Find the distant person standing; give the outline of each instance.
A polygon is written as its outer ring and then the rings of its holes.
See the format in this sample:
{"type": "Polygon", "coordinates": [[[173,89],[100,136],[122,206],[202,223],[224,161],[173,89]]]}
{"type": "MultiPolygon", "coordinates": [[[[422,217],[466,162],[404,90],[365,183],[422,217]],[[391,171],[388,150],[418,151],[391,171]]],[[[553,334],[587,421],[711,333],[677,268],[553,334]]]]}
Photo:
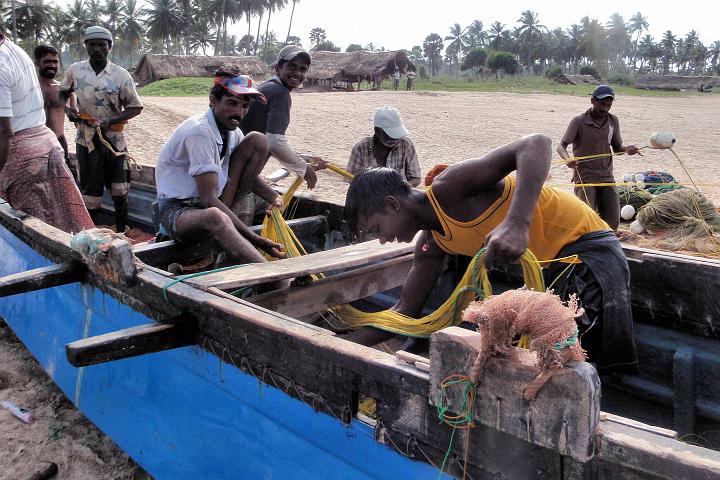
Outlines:
{"type": "Polygon", "coordinates": [[[419,186],[421,179],[421,171],[414,144],[409,137],[409,133],[402,121],[399,111],[392,107],[386,106],[376,109],[374,116],[374,134],[364,138],[355,144],[351,152],[346,169],[355,176],[373,167],[388,167],[399,173],[404,180],[414,187],[419,186]]]}
{"type": "Polygon", "coordinates": [[[617,230],[620,220],[620,203],[616,186],[584,186],[589,183],[614,183],[613,168],[613,153],[624,152],[631,156],[640,152],[636,145],[624,145],[620,132],[620,127],[618,117],[609,113],[614,100],[614,90],[606,85],[600,85],[592,91],[591,108],[572,119],[557,149],[557,153],[567,161],[567,166],[574,169],[572,181],[577,185],[574,190],[575,194],[597,212],[613,230],[617,230]],[[601,154],[607,154],[600,157],[585,160],[575,161],[573,157],[580,157],[601,154]],[[573,144],[573,156],[568,153],[567,146],[573,144]]]}
{"type": "Polygon", "coordinates": [[[59,68],[59,56],[56,48],[48,45],[38,45],[34,51],[34,59],[40,85],[44,101],[44,108],[46,119],[46,126],[54,132],[65,153],[65,162],[69,163],[68,145],[64,133],[64,122],[65,118],[64,107],[64,102],[60,99],[59,82],[54,80],[59,68]]]}
{"type": "Polygon", "coordinates": [[[63,151],[53,131],[47,127],[40,84],[32,60],[22,49],[0,34],[0,196],[9,202],[12,207],[25,212],[53,226],[69,233],[77,232],[94,226],[71,174],[64,162],[63,151]]]}
{"type": "Polygon", "coordinates": [[[77,98],[78,107],[66,106],[66,112],[70,121],[75,122],[77,130],[76,149],[81,190],[88,209],[93,216],[99,211],[104,188],[109,189],[114,202],[117,232],[125,232],[128,206],[127,199],[130,183],[130,166],[128,158],[120,152],[127,152],[127,145],[123,130],[127,121],[140,114],[143,107],[135,88],[132,77],[125,69],[108,61],[108,55],[113,43],[112,34],[101,26],[91,26],[85,30],[84,41],[90,60],[73,63],[65,74],[60,90],[66,101],[74,91],[77,98]]]}
{"type": "Polygon", "coordinates": [[[399,69],[396,65],[392,76],[393,80],[393,88],[394,90],[398,90],[400,83],[401,74],[399,69]]]}
{"type": "Polygon", "coordinates": [[[410,91],[414,90],[414,79],[415,81],[416,74],[415,70],[411,68],[412,69],[409,69],[407,73],[406,88],[407,91],[410,91]]]}

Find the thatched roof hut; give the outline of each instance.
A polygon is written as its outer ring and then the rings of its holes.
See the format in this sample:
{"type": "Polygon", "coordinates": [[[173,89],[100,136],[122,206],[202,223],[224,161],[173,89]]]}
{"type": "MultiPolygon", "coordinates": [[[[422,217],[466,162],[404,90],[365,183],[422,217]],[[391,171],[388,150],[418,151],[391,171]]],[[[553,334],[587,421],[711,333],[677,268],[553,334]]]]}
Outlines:
{"type": "Polygon", "coordinates": [[[599,81],[591,75],[575,75],[563,74],[558,76],[555,80],[557,83],[569,85],[582,85],[586,84],[595,85],[599,85],[599,81]]]}
{"type": "Polygon", "coordinates": [[[139,84],[144,85],[159,80],[178,77],[212,77],[215,70],[221,67],[233,67],[238,69],[241,73],[249,75],[258,82],[270,77],[271,72],[270,67],[257,57],[249,56],[190,56],[180,55],[146,54],[140,60],[134,72],[135,79],[139,84]]]}
{"type": "Polygon", "coordinates": [[[720,77],[716,76],[692,76],[670,75],[655,76],[653,75],[639,75],[634,84],[635,88],[654,90],[701,90],[699,89],[707,90],[716,87],[720,87],[720,77]]]}
{"type": "Polygon", "coordinates": [[[406,73],[411,66],[414,70],[414,65],[409,59],[404,50],[392,51],[370,52],[365,51],[349,52],[336,52],[320,51],[312,53],[312,65],[307,76],[307,83],[314,84],[329,84],[333,86],[335,82],[343,82],[349,84],[364,81],[380,82],[383,78],[387,78],[394,72],[396,65],[402,74],[406,73]]]}

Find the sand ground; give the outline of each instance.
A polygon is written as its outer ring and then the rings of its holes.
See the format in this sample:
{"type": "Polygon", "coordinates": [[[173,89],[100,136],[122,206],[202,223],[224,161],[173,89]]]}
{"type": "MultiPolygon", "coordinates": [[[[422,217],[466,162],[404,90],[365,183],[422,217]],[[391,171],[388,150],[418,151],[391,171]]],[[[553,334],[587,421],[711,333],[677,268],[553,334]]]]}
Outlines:
{"type": "MultiPolygon", "coordinates": [[[[571,118],[590,107],[590,98],[550,94],[479,93],[456,92],[379,92],[365,91],[349,93],[294,93],[291,123],[287,133],[290,144],[296,151],[316,154],[344,168],[354,142],[371,133],[374,108],[388,104],[399,109],[415,143],[423,174],[437,163],[451,163],[480,156],[492,149],[532,132],[544,133],[553,139],[553,153],[571,118]]],[[[720,95],[696,95],[684,97],[660,98],[618,96],[611,111],[619,117],[623,139],[638,146],[648,145],[652,132],[672,132],[677,140],[675,151],[707,195],[717,203],[720,199],[720,124],[717,113],[720,109],[720,95]]],[[[144,97],[144,113],[130,122],[127,130],[129,149],[140,164],[154,164],[163,142],[187,116],[205,111],[208,103],[205,97],[170,98],[144,97]]],[[[644,150],[644,156],[616,157],[615,176],[621,181],[623,174],[651,170],[671,172],[682,183],[690,180],[671,152],[664,150],[644,150]]],[[[323,173],[313,193],[317,198],[343,200],[347,186],[335,173],[323,173]]],[[[548,183],[570,189],[571,171],[562,164],[551,169],[553,177],[548,183]]],[[[279,164],[271,158],[265,171],[275,169],[279,164]]]]}
{"type": "MultiPolygon", "coordinates": [[[[400,109],[416,146],[423,174],[436,163],[449,163],[480,156],[492,149],[531,132],[545,133],[553,139],[555,148],[571,118],[589,107],[589,98],[547,94],[407,92],[357,92],[353,93],[294,93],[291,125],[288,134],[292,146],[298,151],[315,154],[344,167],[351,148],[356,141],[372,132],[372,115],[376,106],[391,105],[400,109]]],[[[23,424],[0,408],[0,479],[23,478],[36,462],[53,461],[60,466],[59,479],[119,479],[146,478],[144,473],[106,437],[78,413],[6,327],[0,326],[0,400],[10,399],[32,411],[36,419],[32,425],[23,424]]],[[[677,140],[676,151],[707,195],[717,203],[720,198],[720,120],[720,95],[667,98],[618,97],[612,111],[620,117],[622,134],[626,142],[644,146],[653,132],[672,132],[677,140]]],[[[187,116],[205,111],[208,99],[199,97],[179,98],[144,97],[144,113],[130,122],[127,132],[130,151],[141,164],[153,164],[164,141],[187,116]]],[[[616,160],[616,177],[645,170],[668,171],[685,183],[690,179],[669,151],[648,150],[643,157],[621,157],[616,160]]],[[[347,186],[335,174],[322,172],[318,186],[312,193],[318,198],[343,200],[347,186]]],[[[569,188],[570,170],[561,165],[552,169],[553,177],[548,183],[569,188]]],[[[66,128],[69,141],[74,138],[74,128],[70,124],[66,128]]],[[[265,171],[275,169],[279,165],[272,159],[265,171]]]]}

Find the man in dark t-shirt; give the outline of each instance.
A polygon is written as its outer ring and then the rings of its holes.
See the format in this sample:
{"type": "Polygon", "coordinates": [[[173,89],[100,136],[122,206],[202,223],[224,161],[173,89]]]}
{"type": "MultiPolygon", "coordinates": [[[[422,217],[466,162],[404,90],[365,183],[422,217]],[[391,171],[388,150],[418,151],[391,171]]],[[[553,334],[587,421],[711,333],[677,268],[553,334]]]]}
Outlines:
{"type": "Polygon", "coordinates": [[[311,62],[311,58],[308,52],[298,45],[289,45],[280,50],[275,68],[276,75],[261,85],[258,89],[267,99],[267,104],[254,103],[242,121],[240,127],[244,134],[255,131],[266,134],[271,155],[275,157],[289,170],[304,178],[307,182],[309,188],[314,188],[317,178],[315,171],[326,167],[326,163],[322,158],[314,156],[303,156],[302,158],[289,147],[285,134],[290,122],[290,111],[292,103],[290,92],[301,85],[304,81],[311,62]]]}
{"type": "Polygon", "coordinates": [[[620,204],[616,186],[584,186],[590,183],[614,183],[613,168],[613,153],[624,152],[630,156],[640,152],[636,145],[623,145],[618,117],[609,113],[614,99],[614,90],[606,85],[599,85],[592,93],[591,108],[572,119],[557,149],[558,154],[566,161],[568,167],[574,169],[572,182],[578,185],[574,189],[576,195],[594,209],[613,230],[617,229],[620,219],[620,204]],[[576,161],[574,157],[580,157],[607,154],[594,158],[576,161]],[[568,153],[567,146],[573,144],[573,156],[568,153]]]}

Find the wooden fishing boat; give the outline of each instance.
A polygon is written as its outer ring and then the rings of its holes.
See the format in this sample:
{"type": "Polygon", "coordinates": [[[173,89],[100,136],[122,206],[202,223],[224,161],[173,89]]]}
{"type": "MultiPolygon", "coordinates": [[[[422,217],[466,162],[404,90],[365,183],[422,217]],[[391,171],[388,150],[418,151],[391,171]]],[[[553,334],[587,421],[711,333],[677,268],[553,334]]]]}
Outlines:
{"type": "MultiPolygon", "coordinates": [[[[0,202],[0,314],[66,395],[91,420],[155,478],[438,478],[440,468],[448,476],[562,479],[627,478],[720,478],[720,452],[679,441],[678,436],[714,429],[720,420],[720,389],[712,378],[718,366],[719,313],[714,300],[720,280],[720,262],[626,246],[633,277],[633,305],[643,374],[603,379],[602,390],[595,370],[587,363],[576,364],[551,379],[534,401],[524,401],[519,389],[538,373],[528,352],[518,350],[510,359],[493,359],[482,378],[472,410],[465,415],[475,428],[456,429],[438,419],[438,411],[462,413],[462,392],[447,389],[443,382],[450,374],[467,372],[475,356],[478,333],[453,327],[432,334],[427,353],[395,355],[350,342],[308,319],[331,306],[362,299],[373,304],[389,303],[412,263],[412,245],[371,242],[344,244],[342,206],[298,198],[292,227],[311,252],[308,256],[181,279],[166,271],[170,263],[207,254],[208,244],[186,245],[164,242],[131,247],[126,241],[110,239],[101,260],[85,258],[70,247],[71,236],[0,202]],[[231,295],[236,290],[279,279],[302,278],[323,271],[324,279],[264,294],[231,295]],[[373,418],[364,414],[359,405],[368,399],[377,406],[373,418]]],[[[152,186],[135,185],[131,200],[131,219],[152,224],[152,186]]],[[[510,267],[494,279],[513,283],[518,273],[510,267]]]]}

